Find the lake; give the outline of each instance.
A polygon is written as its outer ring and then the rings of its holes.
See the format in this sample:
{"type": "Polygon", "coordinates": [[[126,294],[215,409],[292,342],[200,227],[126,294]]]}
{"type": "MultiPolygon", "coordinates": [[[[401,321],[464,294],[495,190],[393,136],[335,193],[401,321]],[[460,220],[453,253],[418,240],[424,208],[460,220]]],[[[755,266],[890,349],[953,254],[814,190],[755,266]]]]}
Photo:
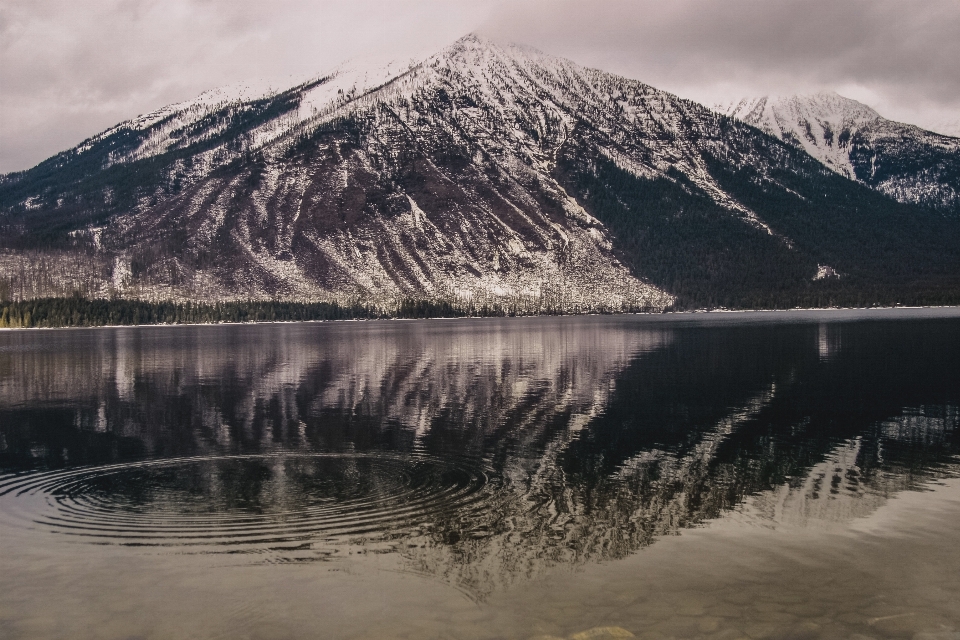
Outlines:
{"type": "Polygon", "coordinates": [[[919,310],[688,314],[0,331],[0,638],[263,638],[576,638],[899,638],[957,640],[960,631],[960,310],[919,310]]]}

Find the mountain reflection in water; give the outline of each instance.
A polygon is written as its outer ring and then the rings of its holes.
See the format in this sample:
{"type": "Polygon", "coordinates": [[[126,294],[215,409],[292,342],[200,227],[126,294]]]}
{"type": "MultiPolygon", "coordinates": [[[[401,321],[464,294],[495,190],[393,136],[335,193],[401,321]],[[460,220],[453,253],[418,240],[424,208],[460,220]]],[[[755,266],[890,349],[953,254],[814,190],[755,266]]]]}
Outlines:
{"type": "Polygon", "coordinates": [[[245,552],[266,563],[327,560],[346,545],[402,556],[411,569],[440,577],[479,597],[552,566],[622,558],[663,537],[736,511],[770,525],[823,526],[868,515],[893,494],[960,471],[957,430],[960,401],[960,320],[945,318],[835,322],[758,323],[730,321],[710,324],[630,317],[593,317],[126,329],[8,333],[0,336],[0,512],[4,525],[36,527],[91,542],[170,548],[193,553],[245,552]]]}

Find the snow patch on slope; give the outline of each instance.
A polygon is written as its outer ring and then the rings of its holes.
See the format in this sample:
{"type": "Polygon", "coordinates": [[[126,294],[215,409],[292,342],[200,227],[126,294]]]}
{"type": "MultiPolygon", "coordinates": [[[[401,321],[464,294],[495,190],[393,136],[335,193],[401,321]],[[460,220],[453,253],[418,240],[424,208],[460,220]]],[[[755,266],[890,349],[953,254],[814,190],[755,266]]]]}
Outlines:
{"type": "Polygon", "coordinates": [[[715,110],[750,124],[785,142],[801,149],[838,174],[866,185],[899,201],[937,207],[955,207],[960,201],[960,190],[954,179],[960,163],[960,140],[884,118],[868,106],[831,92],[810,95],[750,98],[715,106],[715,110]]]}
{"type": "Polygon", "coordinates": [[[856,179],[854,168],[850,160],[850,141],[853,135],[865,126],[879,121],[882,117],[870,107],[832,92],[822,92],[813,95],[771,96],[745,99],[727,104],[716,105],[715,110],[748,123],[779,139],[799,147],[833,170],[850,179],[856,179]]]}

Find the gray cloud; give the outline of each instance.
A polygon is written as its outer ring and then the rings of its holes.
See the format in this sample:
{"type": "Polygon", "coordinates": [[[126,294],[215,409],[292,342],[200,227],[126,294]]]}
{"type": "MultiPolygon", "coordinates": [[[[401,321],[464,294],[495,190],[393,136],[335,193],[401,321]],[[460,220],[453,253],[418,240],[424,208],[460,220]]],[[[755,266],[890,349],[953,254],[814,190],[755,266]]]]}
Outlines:
{"type": "Polygon", "coordinates": [[[676,0],[655,2],[648,0],[522,0],[506,3],[501,0],[259,0],[4,0],[0,5],[0,172],[23,169],[118,122],[222,84],[262,78],[273,79],[276,86],[320,72],[357,54],[393,52],[400,56],[437,49],[481,25],[485,31],[707,102],[749,93],[789,92],[831,88],[871,104],[888,116],[913,121],[960,118],[960,4],[955,0],[676,0]]]}
{"type": "Polygon", "coordinates": [[[347,58],[370,52],[395,52],[400,55],[426,48],[438,49],[475,28],[489,13],[490,0],[468,2],[464,0],[351,0],[303,0],[3,0],[0,4],[0,172],[24,169],[121,121],[223,84],[260,79],[273,80],[276,86],[322,72],[347,58]]]}

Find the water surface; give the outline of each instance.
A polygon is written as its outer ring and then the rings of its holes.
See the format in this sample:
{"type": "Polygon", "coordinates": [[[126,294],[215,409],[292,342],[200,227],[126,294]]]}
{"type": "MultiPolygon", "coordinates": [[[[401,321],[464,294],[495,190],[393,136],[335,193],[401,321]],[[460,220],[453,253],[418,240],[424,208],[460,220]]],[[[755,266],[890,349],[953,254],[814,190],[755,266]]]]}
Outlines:
{"type": "Polygon", "coordinates": [[[2,332],[0,340],[0,636],[6,638],[496,638],[563,637],[599,626],[616,626],[649,638],[960,638],[960,318],[954,310],[918,310],[365,322],[2,332]]]}

